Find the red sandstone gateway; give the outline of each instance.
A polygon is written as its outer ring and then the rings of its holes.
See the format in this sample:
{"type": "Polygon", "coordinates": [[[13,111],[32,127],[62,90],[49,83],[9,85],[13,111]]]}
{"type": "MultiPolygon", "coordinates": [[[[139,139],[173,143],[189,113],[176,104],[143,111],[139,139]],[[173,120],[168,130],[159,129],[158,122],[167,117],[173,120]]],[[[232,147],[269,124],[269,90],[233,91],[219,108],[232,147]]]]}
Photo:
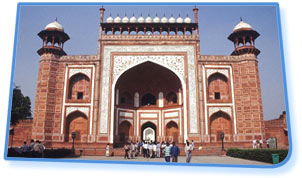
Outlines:
{"type": "Polygon", "coordinates": [[[98,48],[98,55],[67,55],[63,49],[63,45],[69,38],[62,25],[56,21],[47,25],[38,35],[43,41],[42,47],[38,51],[40,62],[33,123],[24,122],[24,129],[29,131],[21,136],[15,136],[16,144],[20,141],[31,138],[43,141],[48,148],[71,148],[72,140],[72,133],[76,132],[75,143],[76,151],[83,150],[84,155],[105,155],[105,148],[108,142],[110,147],[119,148],[129,141],[145,140],[152,141],[174,141],[183,147],[186,140],[194,140],[196,149],[202,144],[203,150],[195,150],[194,154],[216,154],[215,149],[220,150],[221,141],[220,134],[224,133],[225,147],[231,147],[251,148],[253,139],[266,139],[262,105],[261,91],[258,70],[258,61],[257,56],[260,52],[255,46],[255,41],[259,35],[251,26],[241,20],[235,27],[228,38],[234,45],[234,50],[230,56],[212,56],[200,55],[198,16],[198,8],[193,8],[194,20],[187,17],[143,17],[109,17],[104,21],[105,8],[101,8],[98,48]]]}

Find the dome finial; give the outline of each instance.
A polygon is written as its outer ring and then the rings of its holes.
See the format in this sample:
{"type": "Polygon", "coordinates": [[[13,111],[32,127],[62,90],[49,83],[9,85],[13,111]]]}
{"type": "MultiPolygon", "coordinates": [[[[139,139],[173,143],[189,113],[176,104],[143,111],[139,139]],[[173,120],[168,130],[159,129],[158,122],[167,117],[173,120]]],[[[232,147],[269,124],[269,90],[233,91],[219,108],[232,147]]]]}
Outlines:
{"type": "Polygon", "coordinates": [[[241,16],[240,18],[240,22],[242,22],[243,21],[241,16]]]}

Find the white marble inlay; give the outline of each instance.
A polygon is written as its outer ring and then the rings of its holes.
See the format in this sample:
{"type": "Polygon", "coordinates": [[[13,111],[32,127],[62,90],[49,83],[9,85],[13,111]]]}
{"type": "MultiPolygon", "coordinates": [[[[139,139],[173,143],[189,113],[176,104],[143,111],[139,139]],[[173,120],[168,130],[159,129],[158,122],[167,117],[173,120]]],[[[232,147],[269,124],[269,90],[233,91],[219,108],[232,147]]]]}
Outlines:
{"type": "Polygon", "coordinates": [[[128,117],[133,118],[133,113],[129,112],[120,112],[120,117],[128,117]]]}
{"type": "MultiPolygon", "coordinates": [[[[181,52],[186,53],[187,61],[187,67],[186,71],[188,71],[186,79],[174,68],[169,67],[165,64],[157,63],[171,70],[178,76],[182,83],[183,93],[186,93],[186,80],[188,81],[189,98],[188,103],[185,95],[184,98],[184,108],[188,108],[189,113],[187,117],[187,109],[184,109],[184,139],[187,139],[187,118],[190,118],[189,121],[189,125],[190,133],[198,133],[197,91],[196,92],[197,86],[196,77],[195,50],[194,45],[155,45],[151,46],[145,45],[120,46],[116,45],[112,46],[106,45],[104,47],[102,63],[101,95],[100,112],[100,133],[108,133],[109,111],[114,112],[114,107],[113,103],[109,109],[109,98],[110,96],[113,100],[115,95],[109,96],[109,94],[111,75],[110,66],[115,65],[111,63],[112,52],[118,53],[119,52],[146,52],[151,53],[162,52],[181,52]]],[[[114,89],[118,76],[117,76],[112,85],[112,93],[116,92],[114,89]]],[[[127,66],[121,73],[126,71],[134,66],[127,66]]],[[[113,133],[110,134],[110,143],[114,142],[113,141],[113,133]]],[[[111,121],[111,130],[113,130],[113,115],[111,121]]],[[[149,61],[151,59],[145,58],[146,61],[142,61],[141,63],[149,61]]],[[[152,62],[156,63],[155,61],[152,62]]]]}
{"type": "MultiPolygon", "coordinates": [[[[70,68],[69,71],[69,78],[70,78],[74,75],[80,73],[85,74],[89,79],[91,76],[91,69],[89,68],[70,68]]],[[[82,66],[85,67],[85,65],[82,66]]]]}
{"type": "Polygon", "coordinates": [[[157,120],[141,120],[141,126],[145,123],[150,122],[156,125],[157,127],[157,120]]]}
{"type": "Polygon", "coordinates": [[[231,109],[231,107],[209,107],[209,115],[211,118],[211,115],[219,111],[222,111],[228,114],[229,114],[230,118],[232,116],[231,109]]]}
{"type": "Polygon", "coordinates": [[[119,124],[120,124],[124,121],[128,121],[133,127],[133,120],[132,119],[120,118],[119,120],[119,124]]]}
{"type": "Polygon", "coordinates": [[[139,107],[139,94],[137,91],[134,96],[134,107],[139,107]]]}
{"type": "Polygon", "coordinates": [[[155,113],[141,113],[140,116],[140,118],[157,118],[158,115],[155,113]]]}
{"type": "Polygon", "coordinates": [[[219,73],[227,77],[228,78],[229,77],[228,72],[228,70],[226,69],[206,69],[207,75],[207,77],[209,77],[213,74],[215,73],[219,73]]]}
{"type": "Polygon", "coordinates": [[[89,108],[87,107],[67,107],[66,110],[66,116],[67,116],[71,113],[75,111],[79,111],[85,114],[88,119],[89,115],[89,108]]]}
{"type": "Polygon", "coordinates": [[[130,56],[126,55],[128,56],[114,56],[114,64],[113,79],[115,80],[123,71],[131,66],[136,66],[136,65],[146,61],[163,64],[165,66],[170,69],[173,69],[183,77],[185,76],[184,73],[184,56],[178,55],[174,56],[170,55],[152,55],[134,56],[130,56]]]}
{"type": "Polygon", "coordinates": [[[178,117],[178,112],[169,112],[165,113],[165,118],[170,117],[178,117]]]}
{"type": "Polygon", "coordinates": [[[160,92],[159,95],[159,107],[163,107],[164,106],[163,99],[163,92],[160,92]]]}

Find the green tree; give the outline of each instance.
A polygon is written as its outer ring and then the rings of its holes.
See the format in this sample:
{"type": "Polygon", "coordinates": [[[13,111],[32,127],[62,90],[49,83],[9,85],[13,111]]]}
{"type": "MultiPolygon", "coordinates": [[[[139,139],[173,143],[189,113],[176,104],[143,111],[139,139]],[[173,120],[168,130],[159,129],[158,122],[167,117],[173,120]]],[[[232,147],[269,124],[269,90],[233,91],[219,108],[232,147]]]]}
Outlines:
{"type": "MultiPolygon", "coordinates": [[[[13,90],[13,95],[11,111],[11,118],[10,123],[12,127],[13,125],[13,129],[14,131],[14,127],[18,124],[20,120],[24,120],[29,119],[30,116],[31,118],[31,102],[29,97],[27,95],[25,98],[21,91],[21,89],[17,86],[15,86],[13,90]]],[[[13,138],[14,132],[13,130],[11,146],[13,142],[13,138]]]]}

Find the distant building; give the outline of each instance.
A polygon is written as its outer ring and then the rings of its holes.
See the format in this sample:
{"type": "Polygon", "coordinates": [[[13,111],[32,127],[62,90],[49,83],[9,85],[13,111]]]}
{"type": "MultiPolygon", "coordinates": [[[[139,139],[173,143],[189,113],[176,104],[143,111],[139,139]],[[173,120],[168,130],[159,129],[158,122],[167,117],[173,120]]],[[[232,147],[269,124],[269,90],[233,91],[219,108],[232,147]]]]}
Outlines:
{"type": "Polygon", "coordinates": [[[47,25],[38,35],[43,41],[42,47],[38,51],[40,58],[40,65],[37,86],[32,134],[32,138],[45,142],[48,147],[70,147],[72,140],[71,136],[72,132],[76,133],[76,148],[84,150],[84,154],[101,154],[107,143],[114,147],[118,147],[131,140],[168,141],[174,141],[181,144],[188,140],[194,140],[196,145],[213,145],[219,147],[221,143],[220,132],[224,133],[226,146],[251,147],[253,139],[265,139],[265,132],[257,56],[260,52],[255,46],[255,41],[259,35],[251,26],[241,20],[235,27],[228,38],[234,45],[234,51],[228,56],[201,55],[200,51],[198,17],[198,9],[194,7],[194,21],[189,17],[145,17],[109,17],[104,21],[104,8],[101,8],[98,48],[97,55],[67,55],[63,49],[63,45],[69,38],[62,25],[56,21],[47,25]]]}

